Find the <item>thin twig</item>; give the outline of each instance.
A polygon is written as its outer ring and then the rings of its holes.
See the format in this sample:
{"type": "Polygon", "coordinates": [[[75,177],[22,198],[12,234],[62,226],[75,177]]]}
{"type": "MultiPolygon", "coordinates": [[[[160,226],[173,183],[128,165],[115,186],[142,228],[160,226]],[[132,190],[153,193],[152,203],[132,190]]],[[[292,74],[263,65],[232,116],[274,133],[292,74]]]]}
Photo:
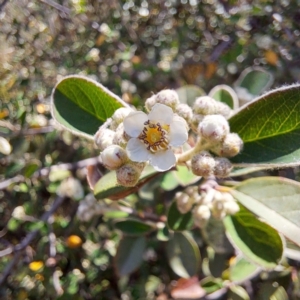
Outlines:
{"type": "MultiPolygon", "coordinates": [[[[1,277],[0,278],[0,286],[3,285],[10,273],[12,269],[13,269],[21,255],[22,250],[23,250],[35,239],[39,232],[39,230],[35,230],[31,232],[21,241],[21,242],[12,248],[10,247],[2,251],[2,252],[6,250],[9,253],[7,254],[14,253],[14,257],[12,261],[8,264],[1,277]]],[[[58,208],[59,207],[61,206],[65,199],[65,197],[63,197],[57,196],[57,197],[54,202],[50,209],[44,213],[40,219],[41,221],[45,222],[49,221],[48,220],[58,208]]]]}

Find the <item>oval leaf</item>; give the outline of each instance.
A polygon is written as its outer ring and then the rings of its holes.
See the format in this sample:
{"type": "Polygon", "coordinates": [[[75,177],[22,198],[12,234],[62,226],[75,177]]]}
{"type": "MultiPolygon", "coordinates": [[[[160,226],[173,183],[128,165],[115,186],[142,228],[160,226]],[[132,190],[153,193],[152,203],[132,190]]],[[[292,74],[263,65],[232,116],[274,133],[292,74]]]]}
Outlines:
{"type": "Polygon", "coordinates": [[[247,280],[249,280],[256,276],[262,270],[257,265],[253,264],[242,257],[237,257],[235,260],[234,264],[231,265],[229,269],[229,279],[233,282],[237,284],[240,284],[247,280]]]}
{"type": "Polygon", "coordinates": [[[144,237],[132,237],[126,236],[120,241],[115,259],[115,265],[119,276],[127,275],[131,273],[139,267],[142,262],[143,258],[143,254],[145,250],[146,246],[146,241],[144,237]]]}
{"type": "Polygon", "coordinates": [[[128,219],[126,220],[120,221],[115,224],[115,228],[120,230],[121,231],[125,234],[130,235],[144,235],[154,230],[153,226],[137,220],[132,220],[128,219]]]}
{"type": "Polygon", "coordinates": [[[235,187],[235,189],[231,191],[232,194],[238,201],[255,214],[262,218],[286,237],[299,246],[300,246],[300,183],[285,178],[277,177],[261,177],[247,180],[235,187]]]}
{"type": "Polygon", "coordinates": [[[168,211],[167,218],[167,222],[169,229],[171,229],[175,231],[182,231],[191,229],[193,225],[193,220],[191,211],[185,214],[183,214],[178,210],[176,201],[173,201],[168,211]]]}
{"type": "Polygon", "coordinates": [[[259,265],[267,269],[275,268],[281,260],[283,253],[283,242],[277,231],[267,224],[259,220],[250,212],[241,206],[239,212],[232,216],[225,217],[224,222],[227,236],[235,247],[240,250],[245,257],[254,263],[259,265]]]}
{"type": "MultiPolygon", "coordinates": [[[[265,91],[271,86],[273,82],[273,78],[272,74],[268,72],[261,68],[255,68],[249,67],[251,68],[248,68],[243,71],[238,79],[235,84],[235,88],[239,91],[239,88],[245,89],[248,93],[254,97],[259,95],[265,91]]],[[[240,100],[244,100],[243,98],[240,100]]]]}
{"type": "Polygon", "coordinates": [[[198,86],[192,85],[186,85],[176,90],[177,93],[179,97],[180,102],[183,103],[190,105],[188,106],[193,106],[193,104],[196,98],[202,96],[206,95],[206,94],[203,89],[199,88],[198,86]]]}
{"type": "Polygon", "coordinates": [[[232,88],[226,85],[217,85],[209,92],[208,96],[209,96],[216,100],[224,103],[228,105],[231,109],[235,110],[238,109],[239,105],[237,94],[235,92],[232,88]]]}
{"type": "Polygon", "coordinates": [[[170,265],[173,271],[179,276],[185,278],[189,278],[197,274],[198,270],[200,266],[200,252],[198,247],[196,243],[192,237],[186,232],[181,233],[179,232],[175,232],[173,238],[170,239],[167,246],[167,252],[169,260],[170,265]]]}
{"type": "Polygon", "coordinates": [[[238,133],[244,142],[244,148],[241,153],[232,159],[233,162],[241,166],[256,166],[277,167],[294,166],[300,164],[300,140],[299,136],[300,132],[300,102],[299,98],[300,88],[300,84],[290,86],[277,89],[265,94],[242,109],[229,120],[231,131],[238,133]]]}
{"type": "Polygon", "coordinates": [[[111,117],[115,110],[121,107],[127,106],[127,104],[121,99],[99,83],[91,79],[82,76],[72,75],[62,79],[55,87],[53,90],[51,98],[51,105],[52,115],[55,120],[66,129],[71,131],[76,134],[85,136],[92,139],[99,127],[110,117],[111,117]]]}

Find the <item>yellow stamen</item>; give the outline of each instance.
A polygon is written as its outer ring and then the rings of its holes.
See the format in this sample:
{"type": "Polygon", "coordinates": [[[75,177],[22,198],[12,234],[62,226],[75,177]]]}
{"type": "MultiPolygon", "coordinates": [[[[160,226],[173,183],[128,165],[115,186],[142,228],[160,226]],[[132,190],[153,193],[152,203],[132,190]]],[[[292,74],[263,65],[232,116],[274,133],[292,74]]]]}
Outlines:
{"type": "Polygon", "coordinates": [[[139,137],[140,141],[141,139],[147,147],[148,150],[154,153],[158,151],[168,150],[169,141],[167,135],[169,131],[169,125],[165,125],[161,126],[160,123],[150,123],[150,121],[148,121],[144,123],[145,126],[142,132],[139,137]]]}

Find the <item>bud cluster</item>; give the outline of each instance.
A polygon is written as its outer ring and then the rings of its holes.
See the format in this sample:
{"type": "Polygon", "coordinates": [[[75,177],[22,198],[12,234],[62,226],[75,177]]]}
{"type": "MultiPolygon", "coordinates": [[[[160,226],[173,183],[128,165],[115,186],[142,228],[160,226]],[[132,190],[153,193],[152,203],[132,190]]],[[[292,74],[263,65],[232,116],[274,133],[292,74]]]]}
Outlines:
{"type": "Polygon", "coordinates": [[[163,104],[172,108],[173,112],[187,121],[187,123],[190,123],[192,118],[193,113],[191,107],[188,105],[184,103],[180,103],[178,95],[176,91],[175,90],[165,89],[167,90],[163,90],[147,99],[145,102],[145,106],[148,112],[150,112],[154,105],[158,103],[163,104]]]}
{"type": "Polygon", "coordinates": [[[196,99],[194,103],[192,111],[193,115],[193,116],[190,124],[193,131],[197,132],[197,131],[199,123],[203,120],[205,116],[212,115],[220,115],[226,118],[227,119],[229,118],[232,112],[231,108],[227,105],[219,101],[214,100],[214,99],[209,96],[201,96],[196,99]]]}
{"type": "Polygon", "coordinates": [[[191,160],[191,168],[193,173],[198,176],[204,177],[206,178],[210,176],[214,176],[220,178],[222,178],[227,177],[232,169],[232,165],[230,161],[226,158],[220,157],[213,157],[210,153],[206,151],[203,151],[193,156],[191,160]]]}
{"type": "Polygon", "coordinates": [[[198,187],[194,186],[189,187],[182,192],[176,193],[175,198],[178,210],[183,214],[192,211],[193,216],[195,225],[200,228],[203,228],[211,217],[218,219],[223,219],[227,215],[231,215],[236,213],[239,211],[239,207],[237,203],[231,194],[227,192],[221,192],[212,188],[210,188],[200,194],[198,192],[198,187]]]}

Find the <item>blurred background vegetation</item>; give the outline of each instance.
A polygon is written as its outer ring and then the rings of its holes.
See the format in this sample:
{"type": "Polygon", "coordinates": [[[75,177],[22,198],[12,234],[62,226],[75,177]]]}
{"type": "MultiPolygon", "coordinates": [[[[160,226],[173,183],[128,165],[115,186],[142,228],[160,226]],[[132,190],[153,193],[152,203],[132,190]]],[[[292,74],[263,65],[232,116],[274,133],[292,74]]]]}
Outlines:
{"type": "MultiPolygon", "coordinates": [[[[51,91],[59,79],[70,74],[86,75],[100,82],[128,102],[136,106],[141,106],[147,97],[165,88],[177,88],[189,84],[197,85],[207,92],[218,83],[232,86],[243,70],[250,66],[262,67],[274,76],[274,86],[300,81],[300,2],[296,0],[259,1],[233,0],[172,0],[168,1],[152,0],[135,1],[99,0],[42,0],[38,1],[20,0],[9,1],[1,0],[0,5],[0,135],[9,141],[12,151],[6,156],[3,144],[0,156],[0,261],[1,299],[99,299],[171,299],[170,291],[178,278],[168,266],[162,246],[150,238],[141,268],[130,276],[118,277],[113,266],[114,256],[121,235],[113,229],[113,220],[100,216],[88,222],[80,222],[76,216],[79,201],[69,198],[60,205],[53,217],[40,216],[57,201],[56,191],[62,180],[71,174],[82,182],[85,196],[89,191],[85,178],[85,170],[75,162],[97,156],[98,152],[90,142],[61,131],[56,131],[50,115],[50,99],[51,91]],[[19,244],[22,250],[16,253],[6,253],[7,249],[19,244]],[[63,172],[49,168],[60,163],[66,163],[63,172]],[[24,240],[33,232],[32,240],[24,240]]],[[[151,209],[160,212],[164,203],[157,199],[151,209]]],[[[256,284],[253,293],[255,299],[265,299],[256,284]]],[[[291,280],[282,276],[281,280],[287,289],[291,280]]],[[[149,201],[138,205],[145,210],[150,209],[149,201]]],[[[293,299],[299,299],[300,292],[293,290],[293,299]]]]}

